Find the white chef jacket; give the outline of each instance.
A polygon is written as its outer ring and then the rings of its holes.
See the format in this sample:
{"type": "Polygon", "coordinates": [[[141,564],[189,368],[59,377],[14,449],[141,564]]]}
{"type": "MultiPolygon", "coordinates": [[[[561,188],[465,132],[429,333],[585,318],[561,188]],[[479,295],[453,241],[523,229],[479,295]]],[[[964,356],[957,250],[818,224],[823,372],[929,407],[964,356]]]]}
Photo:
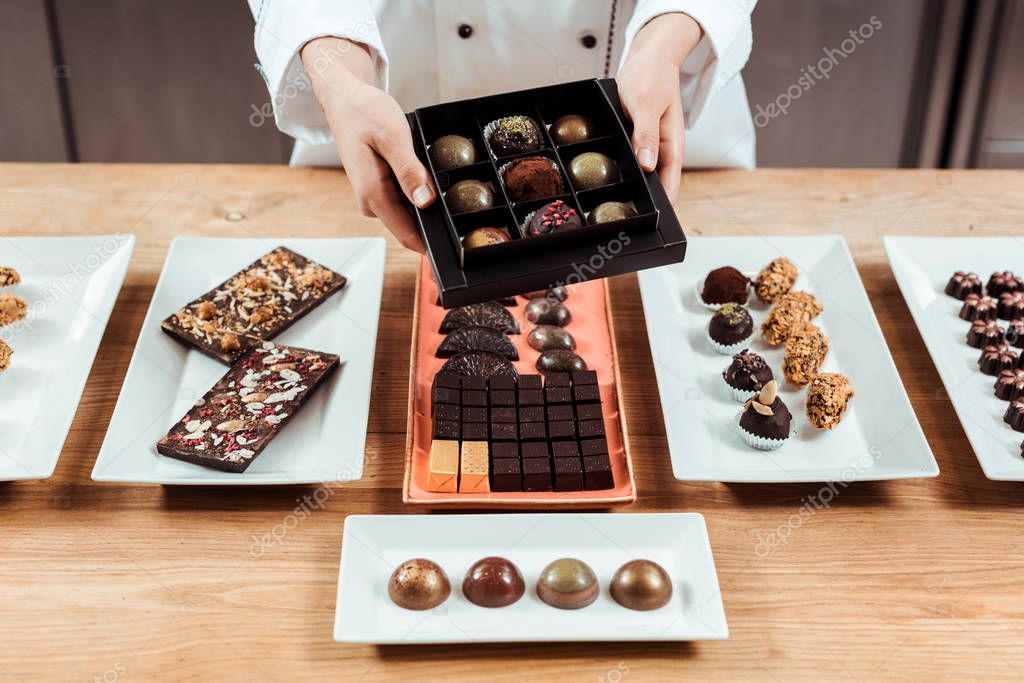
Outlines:
{"type": "Polygon", "coordinates": [[[270,91],[274,118],[280,130],[296,138],[292,165],[339,165],[330,130],[298,53],[310,39],[332,35],[367,45],[375,63],[377,86],[387,90],[406,111],[436,103],[614,74],[638,31],[656,15],[682,11],[699,22],[705,34],[681,69],[681,94],[686,120],[686,167],[754,167],[754,129],[740,72],[751,52],[751,14],[755,0],[354,0],[248,0],[256,21],[255,42],[259,70],[270,91]]]}

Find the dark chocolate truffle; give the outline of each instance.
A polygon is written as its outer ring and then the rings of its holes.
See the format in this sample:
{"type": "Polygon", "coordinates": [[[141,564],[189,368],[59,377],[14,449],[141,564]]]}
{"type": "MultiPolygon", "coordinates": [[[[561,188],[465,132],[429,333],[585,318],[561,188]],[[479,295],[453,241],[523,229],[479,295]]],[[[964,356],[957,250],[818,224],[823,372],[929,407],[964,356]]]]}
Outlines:
{"type": "Polygon", "coordinates": [[[617,164],[607,156],[598,152],[585,152],[572,159],[567,170],[571,181],[577,190],[583,190],[592,189],[620,181],[620,172],[617,164]]]}
{"type": "Polygon", "coordinates": [[[723,373],[723,378],[729,386],[742,391],[759,391],[766,384],[774,378],[772,371],[762,356],[745,349],[739,353],[733,356],[732,362],[723,373]]]}
{"type": "Polygon", "coordinates": [[[476,160],[476,152],[472,141],[462,136],[456,135],[446,135],[436,139],[429,149],[429,155],[436,171],[442,171],[461,167],[473,164],[476,160]]]}
{"type": "Polygon", "coordinates": [[[560,117],[552,124],[549,131],[554,142],[559,145],[572,144],[590,139],[593,133],[593,127],[591,123],[586,117],[575,114],[569,114],[560,117]]]}
{"type": "Polygon", "coordinates": [[[495,156],[503,156],[536,150],[541,147],[541,134],[539,126],[532,118],[521,115],[516,115],[499,119],[489,124],[488,143],[495,156]]]}
{"type": "Polygon", "coordinates": [[[1017,353],[1011,349],[1005,344],[987,346],[983,348],[982,353],[978,361],[979,368],[983,374],[995,376],[999,375],[1003,370],[1012,369],[1016,366],[1017,360],[1017,353]]]}
{"type": "Polygon", "coordinates": [[[1002,293],[1012,291],[1017,291],[1023,288],[1020,280],[1010,271],[996,272],[992,274],[986,286],[986,292],[989,296],[994,298],[999,297],[1002,293]]]}
{"type": "Polygon", "coordinates": [[[464,237],[462,241],[465,248],[470,249],[484,247],[507,242],[511,239],[507,232],[502,229],[493,227],[481,227],[473,230],[464,237]]]}
{"type": "Polygon", "coordinates": [[[1024,432],[1024,401],[1020,400],[1014,400],[1009,405],[1004,415],[1004,420],[1014,431],[1024,432]]]}
{"type": "Polygon", "coordinates": [[[758,438],[779,441],[789,439],[791,428],[792,416],[788,408],[777,395],[777,382],[773,380],[765,385],[757,396],[750,399],[745,405],[740,417],[739,424],[740,428],[748,434],[758,438]]]}
{"type": "Polygon", "coordinates": [[[524,233],[529,237],[541,236],[551,233],[574,229],[582,226],[582,221],[577,211],[562,200],[557,200],[540,208],[532,213],[524,228],[524,233]]]}
{"type": "Polygon", "coordinates": [[[968,345],[974,348],[981,348],[991,345],[998,345],[1004,343],[1005,332],[1004,328],[995,321],[977,320],[972,323],[967,335],[966,340],[968,345]]]}
{"type": "Polygon", "coordinates": [[[589,216],[590,222],[596,224],[621,220],[633,217],[637,215],[637,211],[630,205],[626,203],[615,201],[608,201],[597,205],[591,212],[589,216]]]}
{"type": "Polygon", "coordinates": [[[452,214],[471,212],[489,209],[494,206],[494,194],[489,184],[475,179],[466,179],[454,183],[447,191],[444,196],[452,214]]]}
{"type": "Polygon", "coordinates": [[[1024,369],[1014,369],[1012,370],[1002,370],[998,376],[994,386],[995,395],[1002,400],[1015,401],[1024,395],[1024,369]]]}
{"type": "Polygon", "coordinates": [[[706,304],[722,304],[730,302],[741,304],[746,304],[749,297],[750,280],[744,274],[734,267],[728,266],[715,269],[709,272],[705,279],[701,292],[701,297],[706,304]]]}
{"type": "Polygon", "coordinates": [[[944,290],[946,294],[962,301],[970,294],[982,295],[982,284],[979,276],[972,272],[957,271],[951,278],[947,284],[944,290]]]}
{"type": "Polygon", "coordinates": [[[550,159],[538,156],[532,156],[514,160],[507,165],[502,174],[504,182],[510,198],[515,202],[523,202],[557,195],[563,192],[563,185],[559,171],[550,159]]]}
{"type": "Polygon", "coordinates": [[[964,303],[958,315],[962,319],[970,321],[981,320],[996,320],[998,311],[998,304],[996,300],[988,296],[982,296],[975,294],[970,294],[965,298],[964,303]]]}
{"type": "Polygon", "coordinates": [[[1000,294],[998,300],[998,317],[1005,320],[1012,320],[1024,317],[1024,292],[1018,291],[1011,291],[1000,294]]]}
{"type": "Polygon", "coordinates": [[[713,341],[725,347],[729,347],[747,340],[752,336],[754,327],[752,318],[747,310],[741,305],[730,302],[722,306],[711,318],[708,329],[709,335],[713,341]]]}

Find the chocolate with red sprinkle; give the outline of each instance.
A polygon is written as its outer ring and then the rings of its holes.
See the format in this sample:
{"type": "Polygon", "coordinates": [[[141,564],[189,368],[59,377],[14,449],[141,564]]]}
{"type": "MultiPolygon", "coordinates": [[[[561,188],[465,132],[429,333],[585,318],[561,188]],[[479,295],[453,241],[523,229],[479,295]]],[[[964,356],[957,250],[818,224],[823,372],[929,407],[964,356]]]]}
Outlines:
{"type": "Polygon", "coordinates": [[[532,213],[524,226],[524,232],[527,237],[534,237],[576,228],[582,227],[582,221],[577,211],[562,200],[555,200],[532,213]]]}

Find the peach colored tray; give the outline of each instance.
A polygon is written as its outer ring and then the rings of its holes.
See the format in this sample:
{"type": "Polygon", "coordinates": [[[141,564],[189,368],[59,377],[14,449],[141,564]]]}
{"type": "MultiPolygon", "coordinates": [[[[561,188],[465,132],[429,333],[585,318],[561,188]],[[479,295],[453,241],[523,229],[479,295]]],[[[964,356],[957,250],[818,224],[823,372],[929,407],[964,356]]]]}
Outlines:
{"type": "MultiPolygon", "coordinates": [[[[604,279],[572,286],[566,304],[572,312],[573,320],[568,327],[578,342],[578,352],[598,375],[615,487],[607,490],[564,492],[509,492],[461,494],[429,492],[424,487],[428,474],[430,435],[430,391],[433,379],[446,360],[433,356],[444,335],[437,331],[446,311],[437,305],[437,292],[428,264],[424,258],[418,275],[414,306],[405,473],[402,500],[408,504],[439,508],[506,508],[523,509],[604,508],[628,504],[636,501],[636,491],[625,421],[623,416],[619,374],[608,292],[604,279]]],[[[514,365],[521,374],[536,373],[535,363],[539,353],[525,344],[525,336],[533,325],[522,318],[526,301],[520,298],[516,307],[510,309],[522,331],[515,341],[521,357],[514,365]]]]}

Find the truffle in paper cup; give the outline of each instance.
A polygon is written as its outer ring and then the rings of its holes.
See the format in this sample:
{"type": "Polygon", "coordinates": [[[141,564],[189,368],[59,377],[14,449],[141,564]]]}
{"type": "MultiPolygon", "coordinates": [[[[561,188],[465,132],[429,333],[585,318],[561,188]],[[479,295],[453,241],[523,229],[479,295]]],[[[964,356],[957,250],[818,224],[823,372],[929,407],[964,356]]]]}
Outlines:
{"type": "Polygon", "coordinates": [[[705,335],[708,342],[717,353],[728,356],[732,356],[749,347],[749,340],[753,337],[753,333],[742,340],[734,344],[726,346],[718,342],[712,338],[708,330],[706,328],[705,335]]]}
{"type": "MultiPolygon", "coordinates": [[[[698,303],[705,308],[712,311],[717,311],[727,302],[719,303],[709,303],[704,300],[702,294],[709,273],[696,281],[694,288],[694,294],[698,303]]],[[[752,283],[748,282],[747,289],[747,302],[737,302],[745,306],[749,303],[753,288],[752,283]]],[[[743,273],[749,280],[749,273],[743,273]]]]}

